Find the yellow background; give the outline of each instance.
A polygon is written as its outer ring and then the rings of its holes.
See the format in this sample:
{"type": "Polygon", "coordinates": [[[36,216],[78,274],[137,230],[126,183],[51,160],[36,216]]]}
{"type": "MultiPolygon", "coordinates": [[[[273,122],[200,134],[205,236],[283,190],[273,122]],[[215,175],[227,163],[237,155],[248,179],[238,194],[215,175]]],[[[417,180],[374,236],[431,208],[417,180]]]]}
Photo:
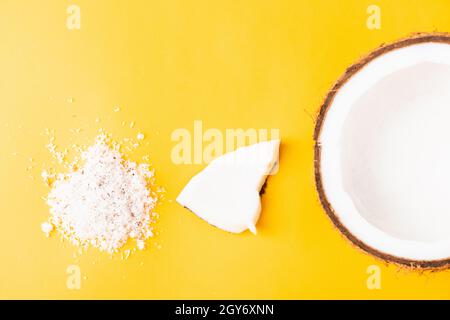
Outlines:
{"type": "Polygon", "coordinates": [[[389,42],[419,31],[450,31],[450,2],[446,0],[420,1],[363,1],[235,0],[135,1],[78,0],[73,2],[81,7],[81,30],[67,30],[66,23],[68,2],[60,0],[1,0],[0,5],[0,213],[0,298],[301,298],[450,298],[450,272],[420,274],[385,265],[351,246],[334,228],[319,205],[313,182],[313,119],[323,98],[332,84],[353,61],[385,42],[389,42]],[[41,168],[48,164],[50,157],[45,147],[48,138],[41,134],[46,128],[54,129],[58,146],[68,145],[74,138],[89,144],[100,126],[120,137],[135,136],[138,131],[144,132],[149,143],[133,156],[149,154],[157,173],[158,183],[167,189],[167,200],[173,199],[192,175],[202,169],[201,165],[176,165],[171,162],[170,152],[174,144],[170,139],[171,132],[179,127],[192,130],[193,120],[202,120],[205,128],[279,128],[283,141],[280,171],[270,179],[263,203],[258,237],[248,233],[232,235],[212,227],[175,203],[166,200],[159,209],[158,236],[149,242],[149,249],[135,254],[125,261],[92,250],[78,258],[73,256],[77,249],[53,236],[47,240],[40,229],[40,223],[48,218],[48,209],[42,199],[48,191],[39,176],[41,168]],[[382,14],[382,30],[368,30],[366,9],[371,4],[379,4],[382,14]],[[382,290],[368,290],[366,268],[374,263],[381,267],[382,290]],[[83,276],[80,290],[68,290],[66,268],[73,264],[79,265],[83,276]],[[122,127],[121,122],[136,121],[135,128],[122,127]],[[28,172],[29,157],[36,159],[33,168],[28,172]],[[68,130],[82,128],[76,138],[68,130]],[[120,112],[112,112],[116,104],[122,108],[120,112]]]}

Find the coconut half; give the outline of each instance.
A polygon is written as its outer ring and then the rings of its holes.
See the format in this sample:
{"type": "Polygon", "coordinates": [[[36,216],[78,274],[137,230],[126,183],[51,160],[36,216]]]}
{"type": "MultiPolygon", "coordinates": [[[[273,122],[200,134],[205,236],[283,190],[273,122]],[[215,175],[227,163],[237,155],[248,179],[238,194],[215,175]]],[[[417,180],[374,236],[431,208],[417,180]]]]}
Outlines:
{"type": "Polygon", "coordinates": [[[328,94],[318,116],[315,132],[315,171],[316,185],[322,205],[333,222],[346,237],[363,250],[384,260],[418,268],[441,268],[450,266],[450,34],[426,34],[414,36],[380,48],[349,68],[328,94]]]}

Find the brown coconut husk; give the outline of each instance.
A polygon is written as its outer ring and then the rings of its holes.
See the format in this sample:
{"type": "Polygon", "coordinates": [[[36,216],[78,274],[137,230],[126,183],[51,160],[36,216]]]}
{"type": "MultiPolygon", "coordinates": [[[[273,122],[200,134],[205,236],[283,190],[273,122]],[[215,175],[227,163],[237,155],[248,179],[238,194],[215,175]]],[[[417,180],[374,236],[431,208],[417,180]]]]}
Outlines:
{"type": "Polygon", "coordinates": [[[450,257],[445,259],[429,261],[412,260],[399,257],[382,252],[368,245],[360,240],[349,231],[341,222],[338,216],[329,202],[323,187],[320,164],[321,162],[321,146],[319,142],[319,138],[325,118],[336,94],[347,81],[374,59],[384,54],[400,48],[406,47],[414,44],[435,42],[436,43],[446,43],[450,44],[450,33],[416,33],[411,36],[389,44],[384,44],[367,55],[349,67],[333,86],[326,96],[317,116],[314,134],[314,139],[315,143],[314,150],[314,163],[316,188],[319,196],[320,201],[325,211],[335,226],[341,233],[346,238],[354,245],[365,252],[384,262],[393,263],[403,268],[418,270],[431,270],[433,271],[450,268],[450,257]]]}

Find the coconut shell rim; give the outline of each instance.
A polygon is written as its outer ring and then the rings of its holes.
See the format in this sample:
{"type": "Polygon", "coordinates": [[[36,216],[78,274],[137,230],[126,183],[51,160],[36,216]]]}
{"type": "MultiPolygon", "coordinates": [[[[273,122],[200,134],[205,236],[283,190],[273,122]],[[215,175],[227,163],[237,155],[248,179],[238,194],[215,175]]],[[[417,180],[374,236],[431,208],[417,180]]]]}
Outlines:
{"type": "Polygon", "coordinates": [[[416,33],[411,36],[391,43],[386,45],[382,45],[347,68],[343,75],[336,81],[326,95],[317,115],[314,132],[314,172],[316,188],[322,206],[328,216],[334,225],[344,237],[357,247],[367,253],[385,262],[392,263],[405,267],[415,269],[431,269],[433,270],[450,268],[450,257],[436,260],[417,260],[400,257],[383,252],[363,242],[351,233],[340,220],[327,198],[323,185],[321,173],[321,146],[319,140],[323,125],[328,111],[332,104],[337,93],[347,81],[360,71],[372,61],[378,57],[394,50],[418,44],[427,43],[445,43],[450,45],[450,33],[416,33]]]}

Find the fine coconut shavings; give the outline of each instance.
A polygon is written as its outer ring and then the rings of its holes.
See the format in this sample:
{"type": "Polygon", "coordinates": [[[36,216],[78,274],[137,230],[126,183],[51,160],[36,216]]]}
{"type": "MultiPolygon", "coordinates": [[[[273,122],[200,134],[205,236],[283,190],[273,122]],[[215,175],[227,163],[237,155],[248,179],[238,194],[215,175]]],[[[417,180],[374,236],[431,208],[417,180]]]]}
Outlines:
{"type": "Polygon", "coordinates": [[[71,164],[69,173],[57,175],[51,185],[51,190],[47,198],[47,203],[50,208],[50,221],[61,235],[72,243],[83,247],[92,246],[111,253],[116,252],[131,238],[136,240],[139,249],[143,248],[144,241],[153,235],[151,224],[156,215],[153,211],[158,198],[157,193],[153,191],[153,173],[148,164],[138,164],[123,158],[118,144],[111,142],[107,135],[101,133],[96,139],[94,144],[82,153],[80,164],[71,164]]]}

